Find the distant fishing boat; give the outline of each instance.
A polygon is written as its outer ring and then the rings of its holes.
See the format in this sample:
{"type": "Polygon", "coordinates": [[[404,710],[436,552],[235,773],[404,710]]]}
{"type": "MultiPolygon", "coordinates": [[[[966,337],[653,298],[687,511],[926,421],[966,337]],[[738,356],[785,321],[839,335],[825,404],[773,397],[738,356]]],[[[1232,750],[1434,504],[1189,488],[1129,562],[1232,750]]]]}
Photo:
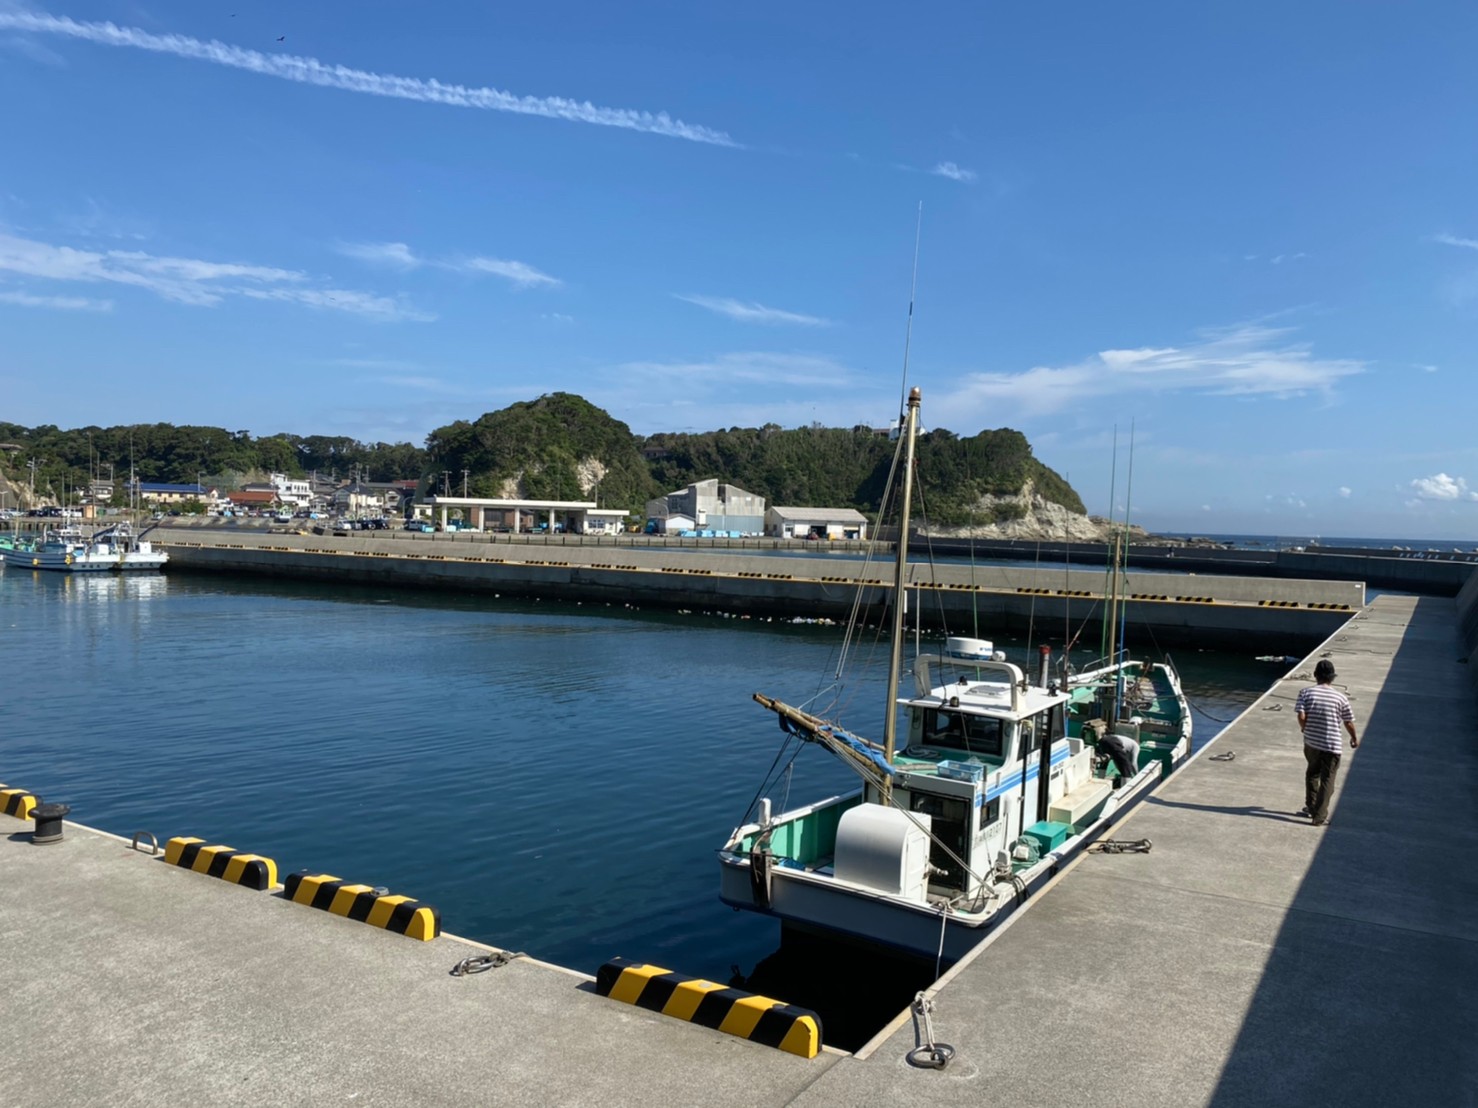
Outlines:
{"type": "Polygon", "coordinates": [[[47,530],[41,538],[28,542],[13,537],[0,546],[0,554],[7,566],[71,573],[130,572],[159,570],[169,561],[167,552],[154,549],[151,543],[135,535],[126,523],[118,523],[87,536],[78,528],[71,526],[47,530]]]}
{"type": "MultiPolygon", "coordinates": [[[[1189,713],[1173,668],[1121,659],[1066,679],[1053,679],[1050,655],[1044,651],[1032,679],[981,640],[949,637],[941,653],[920,652],[913,662],[913,692],[899,697],[904,632],[902,603],[894,602],[884,737],[880,744],[855,734],[839,724],[757,692],[754,699],[777,714],[788,739],[820,744],[860,775],[862,788],[774,815],[768,798],[759,801],[754,820],[736,829],[719,851],[722,901],[736,908],[764,913],[802,930],[837,935],[931,959],[957,960],[1058,871],[1062,864],[1102,835],[1115,817],[1150,791],[1190,751],[1189,713]]],[[[902,598],[920,397],[915,388],[908,398],[902,450],[902,502],[893,597],[902,598]]]]}

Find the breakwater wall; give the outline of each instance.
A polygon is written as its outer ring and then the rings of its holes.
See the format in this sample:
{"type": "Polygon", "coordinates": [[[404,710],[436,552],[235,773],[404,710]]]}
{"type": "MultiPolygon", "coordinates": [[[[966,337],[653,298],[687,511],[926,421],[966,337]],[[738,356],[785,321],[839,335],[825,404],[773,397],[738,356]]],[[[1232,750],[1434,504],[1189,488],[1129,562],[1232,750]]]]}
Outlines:
{"type": "MultiPolygon", "coordinates": [[[[1145,570],[1174,570],[1182,572],[1234,574],[1255,577],[1360,581],[1373,587],[1442,596],[1455,596],[1478,569],[1478,553],[1323,548],[1315,550],[1238,549],[1137,544],[1129,548],[1125,559],[1131,568],[1145,570]]],[[[929,547],[937,556],[1039,560],[1044,564],[1106,565],[1109,549],[1103,544],[1005,540],[921,539],[912,540],[920,548],[929,547]]]]}
{"type": "Polygon", "coordinates": [[[1474,685],[1478,689],[1478,573],[1474,573],[1468,580],[1458,594],[1456,604],[1460,636],[1466,650],[1468,676],[1474,685]]]}
{"type": "MultiPolygon", "coordinates": [[[[368,533],[354,536],[215,534],[174,530],[155,537],[171,554],[170,571],[252,574],[386,588],[417,588],[732,613],[780,618],[817,617],[845,620],[860,603],[864,622],[881,623],[892,600],[891,566],[848,559],[780,559],[762,556],[594,546],[561,547],[468,541],[459,536],[428,535],[415,542],[368,533]]],[[[1149,630],[1159,644],[1245,645],[1255,636],[1259,653],[1292,653],[1328,636],[1364,605],[1364,587],[1358,583],[1143,573],[1134,575],[1125,617],[1132,628],[1149,630]]],[[[909,622],[958,630],[979,623],[986,633],[1062,623],[1094,633],[1104,614],[1102,572],[915,563],[908,566],[909,622]]]]}

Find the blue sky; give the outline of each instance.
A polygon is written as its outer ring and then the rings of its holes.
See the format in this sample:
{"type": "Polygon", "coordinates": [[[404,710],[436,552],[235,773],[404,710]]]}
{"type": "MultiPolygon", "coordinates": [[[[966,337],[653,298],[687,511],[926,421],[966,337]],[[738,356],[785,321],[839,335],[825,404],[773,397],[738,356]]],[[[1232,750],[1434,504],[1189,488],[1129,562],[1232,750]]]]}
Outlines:
{"type": "Polygon", "coordinates": [[[909,378],[924,391],[924,424],[964,433],[1013,426],[1103,514],[1117,428],[1120,511],[1133,426],[1132,517],[1156,530],[1478,539],[1478,444],[1473,357],[1478,330],[1478,67],[1471,62],[1478,7],[1456,3],[1019,4],[847,5],[628,3],[306,5],[262,2],[13,4],[0,3],[0,419],[67,426],[161,421],[418,442],[434,427],[559,389],[579,393],[642,433],[765,424],[885,425],[897,412],[918,205],[924,210],[909,378]]]}

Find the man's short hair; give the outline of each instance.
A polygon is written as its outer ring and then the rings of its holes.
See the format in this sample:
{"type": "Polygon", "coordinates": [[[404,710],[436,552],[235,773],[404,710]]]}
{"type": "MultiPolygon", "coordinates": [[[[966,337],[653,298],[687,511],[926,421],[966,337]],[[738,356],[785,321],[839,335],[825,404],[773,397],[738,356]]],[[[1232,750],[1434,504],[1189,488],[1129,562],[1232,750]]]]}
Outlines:
{"type": "Polygon", "coordinates": [[[1326,683],[1332,681],[1336,676],[1336,672],[1332,661],[1325,659],[1317,663],[1314,670],[1314,674],[1316,681],[1326,683]]]}

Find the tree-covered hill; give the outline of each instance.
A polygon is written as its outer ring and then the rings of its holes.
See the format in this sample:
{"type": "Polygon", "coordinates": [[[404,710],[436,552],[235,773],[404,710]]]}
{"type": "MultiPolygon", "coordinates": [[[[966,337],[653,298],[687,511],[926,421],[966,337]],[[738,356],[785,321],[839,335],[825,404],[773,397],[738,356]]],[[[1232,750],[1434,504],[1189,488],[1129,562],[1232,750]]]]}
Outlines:
{"type": "MultiPolygon", "coordinates": [[[[3,471],[16,486],[28,482],[27,461],[37,460],[36,491],[51,498],[86,485],[90,473],[114,471],[120,489],[131,464],[142,481],[194,482],[198,477],[228,485],[266,471],[346,477],[357,471],[370,480],[417,479],[431,486],[478,496],[573,500],[596,498],[604,506],[640,511],[648,499],[713,476],[763,496],[770,505],[854,507],[870,513],[878,508],[896,444],[872,428],[835,429],[815,426],[786,430],[776,425],[639,438],[628,426],[576,394],[554,393],[433,430],[424,450],[409,444],[364,443],[347,437],[278,435],[256,438],[242,430],[160,424],[65,430],[0,423],[0,441],[20,448],[0,454],[3,471]]],[[[1046,500],[1082,514],[1081,498],[1060,476],[1036,459],[1025,436],[1011,429],[987,430],[966,438],[940,428],[920,436],[918,474],[922,504],[932,525],[986,524],[1025,510],[981,499],[1019,494],[1027,486],[1046,500]]]]}
{"type": "Polygon", "coordinates": [[[221,428],[160,423],[62,430],[48,424],[32,428],[0,421],[0,442],[20,449],[0,452],[0,463],[13,484],[30,486],[30,461],[36,461],[34,481],[38,497],[56,499],[85,486],[93,476],[114,477],[120,498],[130,467],[142,482],[194,483],[198,479],[232,486],[252,476],[275,471],[301,476],[315,471],[324,477],[346,477],[358,471],[368,480],[418,479],[425,468],[425,451],[410,444],[364,443],[348,437],[280,434],[257,438],[246,431],[231,431],[221,428]]]}

